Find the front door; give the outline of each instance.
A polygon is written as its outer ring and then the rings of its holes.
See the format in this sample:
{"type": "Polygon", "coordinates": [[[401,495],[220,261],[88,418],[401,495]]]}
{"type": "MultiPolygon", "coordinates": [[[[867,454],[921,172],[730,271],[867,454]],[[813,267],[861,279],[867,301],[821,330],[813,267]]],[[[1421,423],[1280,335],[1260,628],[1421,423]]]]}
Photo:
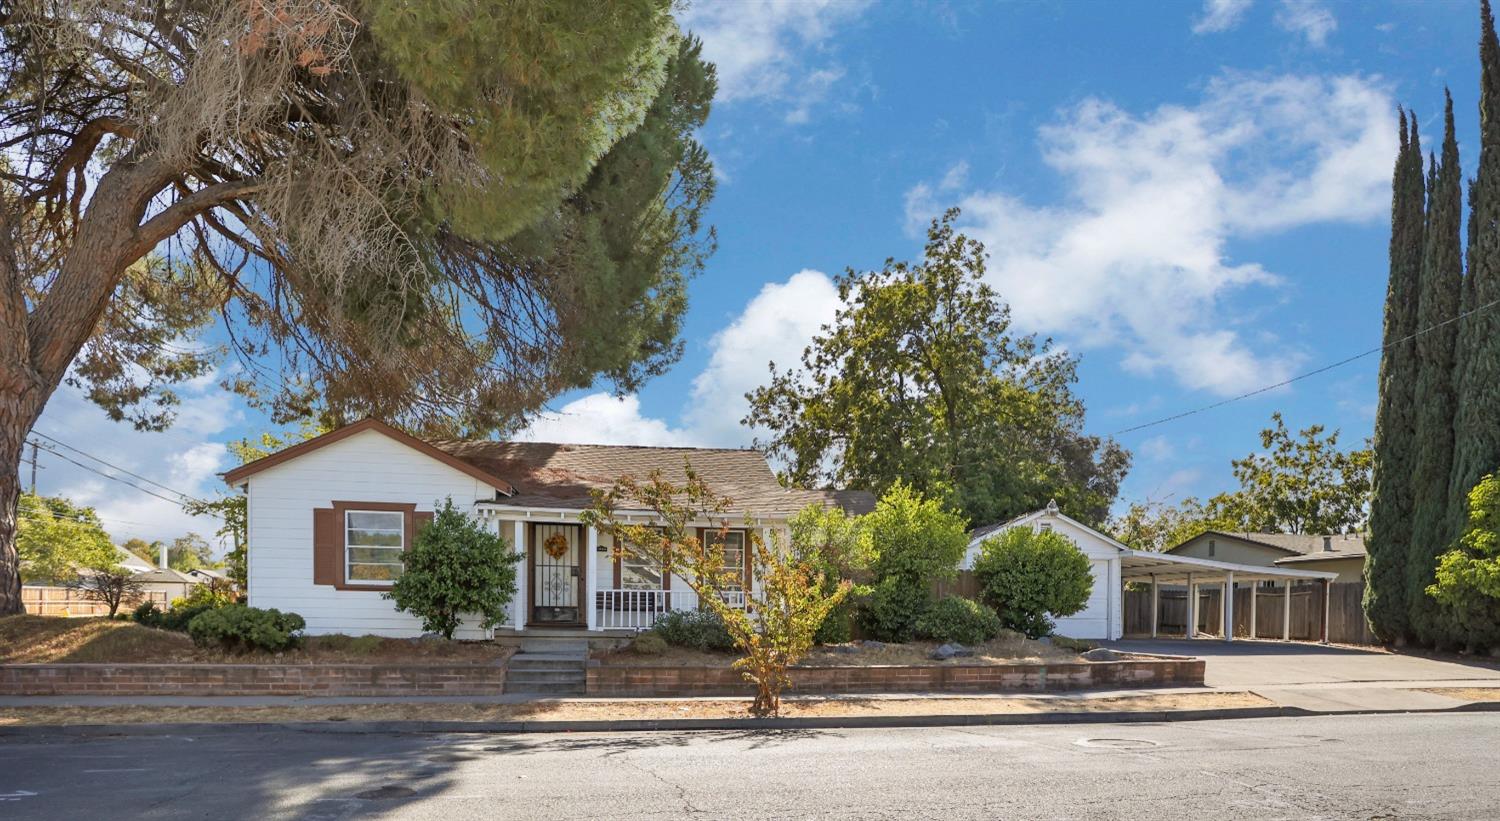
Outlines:
{"type": "Polygon", "coordinates": [[[532,605],[529,623],[535,625],[577,626],[584,624],[584,613],[581,608],[584,585],[582,562],[582,526],[570,524],[532,524],[530,533],[531,599],[532,605]]]}

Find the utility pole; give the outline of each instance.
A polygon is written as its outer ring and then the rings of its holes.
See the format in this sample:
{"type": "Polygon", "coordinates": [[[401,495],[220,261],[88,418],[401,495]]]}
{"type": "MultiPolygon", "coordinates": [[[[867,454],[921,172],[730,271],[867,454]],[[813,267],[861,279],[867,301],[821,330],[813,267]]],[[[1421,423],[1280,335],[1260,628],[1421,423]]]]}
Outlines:
{"type": "Polygon", "coordinates": [[[32,496],[36,495],[37,489],[37,478],[38,444],[34,439],[31,443],[32,449],[30,464],[31,471],[30,474],[30,492],[32,496]]]}

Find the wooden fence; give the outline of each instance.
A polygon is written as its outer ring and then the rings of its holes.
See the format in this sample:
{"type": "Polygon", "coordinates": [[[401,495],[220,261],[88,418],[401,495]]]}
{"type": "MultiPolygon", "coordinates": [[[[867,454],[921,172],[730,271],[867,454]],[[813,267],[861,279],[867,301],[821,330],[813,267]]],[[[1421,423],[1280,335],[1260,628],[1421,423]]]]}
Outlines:
{"type": "Polygon", "coordinates": [[[931,589],[934,599],[954,595],[974,600],[979,600],[981,587],[977,578],[971,570],[961,570],[954,579],[939,579],[932,584],[931,589]]]}
{"type": "MultiPolygon", "coordinates": [[[[1329,584],[1328,618],[1329,640],[1336,643],[1357,644],[1379,644],[1366,621],[1362,607],[1363,582],[1329,584]]],[[[1256,595],[1256,635],[1262,638],[1280,638],[1283,634],[1284,587],[1236,587],[1234,605],[1234,636],[1249,637],[1250,595],[1256,595]]],[[[1290,638],[1300,640],[1319,640],[1323,604],[1323,585],[1314,583],[1294,585],[1291,593],[1290,638]]],[[[1158,634],[1164,636],[1184,636],[1187,617],[1187,592],[1180,587],[1159,590],[1158,634]]],[[[1151,592],[1148,588],[1127,590],[1123,601],[1125,634],[1130,635],[1151,635],[1151,592]]],[[[1221,588],[1204,586],[1199,589],[1198,634],[1223,636],[1221,588]]]]}
{"type": "MultiPolygon", "coordinates": [[[[42,586],[22,586],[22,601],[26,612],[34,615],[74,617],[89,616],[108,616],[108,608],[106,604],[88,600],[81,591],[66,587],[42,586]]],[[[154,600],[164,610],[168,602],[166,593],[159,591],[145,591],[139,600],[121,606],[121,611],[127,611],[146,599],[154,600]]]]}

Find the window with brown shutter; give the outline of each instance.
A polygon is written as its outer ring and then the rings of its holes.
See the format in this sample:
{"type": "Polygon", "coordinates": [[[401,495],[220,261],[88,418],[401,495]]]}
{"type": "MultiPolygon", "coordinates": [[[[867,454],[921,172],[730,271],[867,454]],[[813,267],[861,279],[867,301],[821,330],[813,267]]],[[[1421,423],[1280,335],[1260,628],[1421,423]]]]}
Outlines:
{"type": "Polygon", "coordinates": [[[417,512],[415,504],[379,502],[334,501],[331,508],[314,509],[313,584],[334,586],[337,590],[387,590],[398,571],[391,573],[390,548],[398,546],[402,551],[411,549],[417,527],[431,521],[433,513],[429,511],[417,512]],[[378,514],[401,513],[399,529],[385,526],[378,514]],[[361,518],[360,513],[374,514],[361,518]]]}

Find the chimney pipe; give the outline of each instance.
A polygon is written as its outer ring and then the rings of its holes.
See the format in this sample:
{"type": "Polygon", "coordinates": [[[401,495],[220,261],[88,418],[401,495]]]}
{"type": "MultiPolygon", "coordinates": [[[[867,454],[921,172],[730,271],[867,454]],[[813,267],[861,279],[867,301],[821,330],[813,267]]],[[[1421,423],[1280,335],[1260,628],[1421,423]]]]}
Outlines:
{"type": "Polygon", "coordinates": [[[1332,541],[1331,536],[1324,535],[1323,540],[1323,550],[1326,552],[1333,552],[1332,541]]]}
{"type": "Polygon", "coordinates": [[[169,547],[167,543],[161,542],[159,549],[159,567],[165,569],[169,567],[168,557],[169,547]]]}

